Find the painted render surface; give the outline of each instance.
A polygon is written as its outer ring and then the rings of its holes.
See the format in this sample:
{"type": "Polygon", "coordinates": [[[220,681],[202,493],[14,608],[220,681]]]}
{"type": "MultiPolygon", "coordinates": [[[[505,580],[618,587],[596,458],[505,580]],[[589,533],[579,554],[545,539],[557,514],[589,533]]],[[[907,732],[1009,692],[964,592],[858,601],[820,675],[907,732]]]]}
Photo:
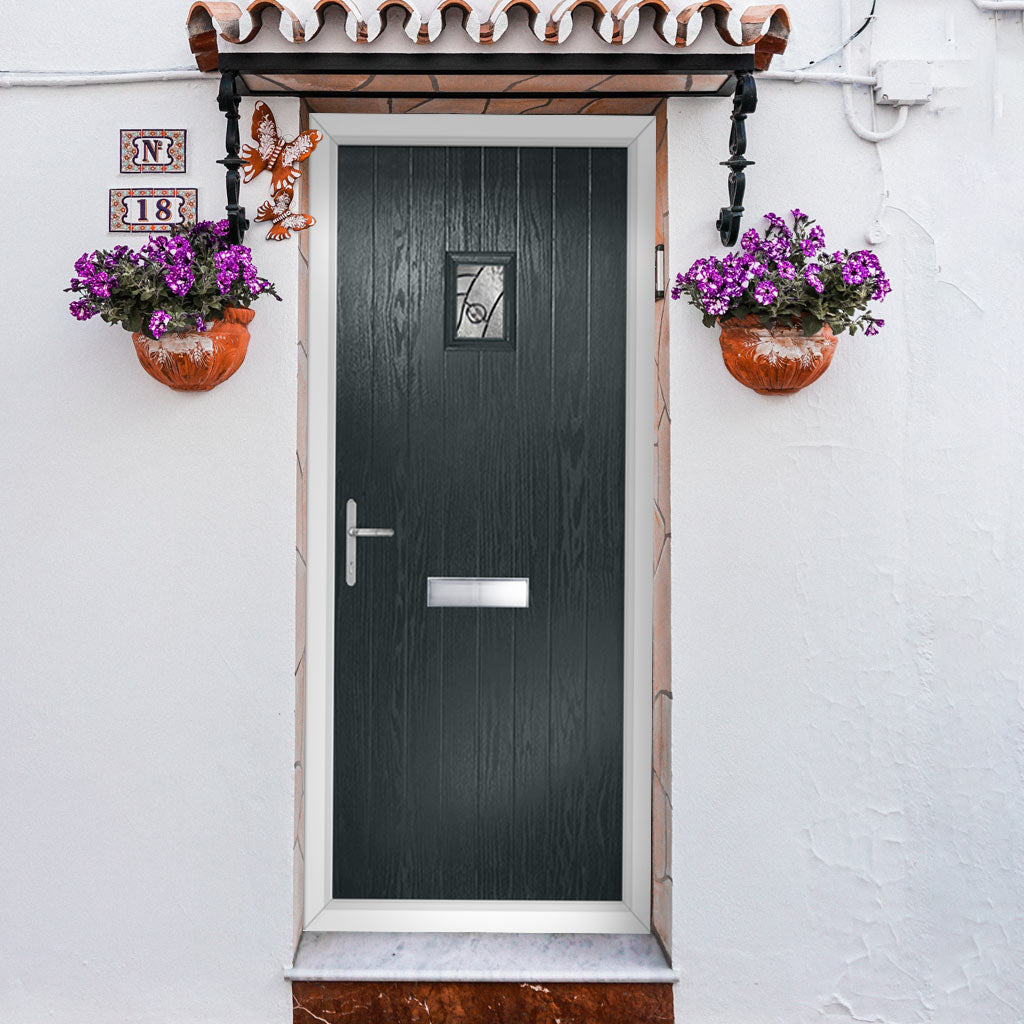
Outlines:
{"type": "MultiPolygon", "coordinates": [[[[297,256],[295,244],[261,243],[255,261],[289,301],[258,300],[247,359],[232,379],[208,394],[178,394],[152,380],[137,362],[129,334],[95,319],[81,325],[67,314],[69,265],[84,251],[146,237],[106,233],[107,188],[159,186],[168,178],[118,174],[118,129],[155,126],[188,128],[188,174],[168,176],[171,182],[198,188],[200,217],[222,217],[224,120],[216,110],[216,80],[205,82],[0,91],[0,147],[20,172],[5,201],[0,364],[9,389],[0,404],[0,560],[4,588],[0,601],[0,856],[0,1021],[4,1024],[275,1023],[288,1019],[291,999],[281,969],[291,958],[293,833],[297,256]],[[30,160],[18,135],[33,136],[30,160]]],[[[184,66],[189,56],[177,4],[152,3],[61,11],[51,25],[8,6],[0,62],[3,68],[127,68],[184,66]]],[[[277,107],[279,124],[297,131],[298,103],[277,107]]],[[[266,195],[264,182],[242,190],[251,212],[266,195]]]]}
{"type": "MultiPolygon", "coordinates": [[[[707,1024],[802,1024],[864,1020],[893,1024],[1017,1024],[1024,1016],[1024,697],[1024,400],[1024,356],[1015,338],[1016,288],[1024,270],[1024,205],[1018,185],[1023,156],[1024,32],[1021,14],[985,15],[967,0],[885,4],[852,72],[886,57],[934,60],[937,91],[897,138],[875,148],[849,132],[836,87],[765,82],[749,128],[748,225],[761,212],[798,206],[822,220],[832,244],[858,247],[879,217],[885,237],[876,250],[894,280],[879,338],[841,338],[830,372],[799,396],[772,400],[743,389],[724,370],[716,338],[680,303],[672,309],[674,752],[674,946],[677,1017],[707,1024]]],[[[128,335],[97,321],[75,323],[60,292],[79,253],[126,239],[105,234],[107,188],[152,182],[117,174],[118,129],[154,125],[189,129],[189,172],[173,181],[198,188],[201,217],[221,215],[223,124],[210,82],[0,91],[0,148],[19,173],[7,193],[2,273],[0,562],[4,583],[0,606],[0,868],[0,1022],[216,1024],[287,1021],[291,999],[280,969],[291,958],[295,630],[296,246],[251,236],[257,263],[287,299],[259,301],[247,361],[233,379],[208,395],[177,395],[151,381],[137,364],[128,335]]],[[[0,67],[48,70],[189,67],[183,4],[94,2],[46,23],[35,4],[8,5],[0,67]]],[[[718,249],[713,220],[725,194],[728,101],[673,101],[670,106],[670,269],[718,249]]],[[[839,46],[839,3],[790,0],[795,31],[782,67],[801,67],[839,46]]],[[[282,131],[298,129],[297,103],[272,101],[282,131]]],[[[242,193],[251,214],[266,193],[259,179],[242,193]]]]}
{"type": "MultiPolygon", "coordinates": [[[[1024,202],[1013,184],[1024,149],[1024,120],[1014,99],[1024,87],[1022,15],[983,16],[970,2],[881,5],[872,56],[933,59],[938,86],[933,104],[911,111],[905,132],[875,148],[848,131],[837,87],[765,83],[750,129],[747,211],[802,209],[823,221],[830,244],[860,248],[879,214],[887,239],[875,250],[893,278],[894,293],[881,308],[888,325],[877,338],[841,336],[831,369],[807,391],[778,401],[756,395],[727,377],[714,335],[678,302],[672,319],[675,962],[683,977],[675,1002],[679,1020],[713,1024],[876,1021],[886,1024],[1016,1024],[1024,1018],[1024,627],[1024,354],[1014,341],[1015,284],[1024,269],[1024,202]]],[[[713,248],[714,238],[701,199],[722,185],[705,153],[718,145],[722,126],[713,109],[674,102],[670,110],[672,266],[713,248]]],[[[837,4],[793,3],[795,34],[785,66],[799,67],[839,45],[837,4]]],[[[870,102],[860,95],[857,110],[870,125],[870,102]]],[[[879,128],[895,115],[879,110],[879,128]]]]}

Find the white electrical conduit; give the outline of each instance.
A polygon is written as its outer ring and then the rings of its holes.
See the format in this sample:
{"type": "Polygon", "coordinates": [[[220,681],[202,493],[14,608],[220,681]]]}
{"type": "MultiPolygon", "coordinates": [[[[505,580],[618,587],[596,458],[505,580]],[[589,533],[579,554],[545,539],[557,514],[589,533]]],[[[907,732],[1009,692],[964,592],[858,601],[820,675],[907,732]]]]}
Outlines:
{"type": "MultiPolygon", "coordinates": [[[[113,84],[155,81],[196,80],[209,77],[195,69],[180,68],[163,70],[110,72],[0,72],[0,87],[25,86],[51,86],[55,87],[100,84],[113,84]]],[[[796,83],[811,82],[873,86],[877,83],[875,77],[868,75],[851,75],[801,70],[769,70],[757,73],[758,79],[788,81],[796,83]]]]}
{"type": "MultiPolygon", "coordinates": [[[[865,128],[858,120],[854,108],[853,85],[845,82],[842,86],[843,96],[844,112],[849,125],[856,135],[868,142],[877,143],[892,138],[900,132],[907,123],[909,110],[908,106],[900,106],[897,119],[893,127],[885,131],[876,131],[865,128]]],[[[844,66],[848,66],[848,52],[851,41],[851,19],[850,0],[841,0],[842,24],[842,38],[846,41],[842,50],[844,66]]]]}
{"type": "Polygon", "coordinates": [[[176,68],[170,69],[143,71],[96,72],[0,72],[0,88],[19,86],[42,87],[57,87],[175,81],[197,81],[208,77],[197,69],[176,68]]]}
{"type": "Polygon", "coordinates": [[[973,0],[976,7],[983,11],[997,12],[1002,11],[1024,11],[1024,0],[973,0]]]}
{"type": "Polygon", "coordinates": [[[870,75],[852,75],[836,73],[814,72],[803,70],[769,70],[755,74],[758,80],[767,80],[786,81],[798,84],[804,82],[846,85],[873,86],[877,85],[877,79],[870,75]]]}

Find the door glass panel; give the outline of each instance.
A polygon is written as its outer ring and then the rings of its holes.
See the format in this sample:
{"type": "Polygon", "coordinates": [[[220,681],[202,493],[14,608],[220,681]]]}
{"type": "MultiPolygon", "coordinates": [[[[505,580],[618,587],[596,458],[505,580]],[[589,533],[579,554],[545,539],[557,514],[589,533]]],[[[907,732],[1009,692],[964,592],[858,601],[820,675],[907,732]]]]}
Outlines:
{"type": "Polygon", "coordinates": [[[514,343],[515,276],[513,254],[504,253],[449,253],[447,258],[446,289],[447,347],[500,350],[513,348],[514,343]]]}
{"type": "Polygon", "coordinates": [[[456,324],[456,336],[460,338],[480,338],[503,339],[504,285],[504,266],[494,264],[463,264],[457,266],[457,294],[458,304],[456,324]]]}

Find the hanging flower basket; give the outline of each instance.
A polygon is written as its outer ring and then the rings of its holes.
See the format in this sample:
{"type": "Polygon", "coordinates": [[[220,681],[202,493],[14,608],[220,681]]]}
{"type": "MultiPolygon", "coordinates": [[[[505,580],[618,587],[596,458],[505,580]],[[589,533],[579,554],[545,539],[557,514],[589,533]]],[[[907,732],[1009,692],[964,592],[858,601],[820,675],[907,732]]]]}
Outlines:
{"type": "Polygon", "coordinates": [[[139,362],[153,378],[177,391],[204,391],[212,389],[235,373],[245,358],[249,339],[248,325],[255,316],[250,304],[266,292],[280,299],[270,282],[258,276],[248,247],[228,243],[228,221],[200,223],[149,239],[139,252],[122,245],[85,254],[75,263],[76,274],[67,290],[81,296],[70,303],[70,311],[80,321],[98,316],[131,332],[139,362]]]}
{"type": "Polygon", "coordinates": [[[875,335],[885,322],[867,313],[870,301],[883,301],[892,289],[875,254],[867,250],[826,253],[824,231],[799,210],[792,210],[793,228],[773,212],[764,217],[770,223],[763,236],[753,227],[742,238],[741,251],[719,258],[698,259],[684,275],[678,275],[671,295],[676,300],[684,295],[701,313],[706,327],[720,326],[720,342],[725,366],[736,380],[761,394],[790,395],[816,381],[829,368],[836,346],[836,334],[861,329],[868,335],[875,335]]]}
{"type": "Polygon", "coordinates": [[[156,380],[175,390],[188,391],[207,391],[226,380],[240,367],[245,357],[250,336],[247,327],[255,315],[252,309],[228,307],[223,310],[222,318],[217,320],[205,331],[181,332],[167,332],[159,338],[149,337],[141,332],[134,332],[132,336],[138,358],[144,369],[156,380]]]}
{"type": "Polygon", "coordinates": [[[736,380],[761,394],[791,394],[813,383],[828,369],[838,341],[828,325],[822,325],[821,330],[810,336],[805,335],[802,326],[765,328],[758,317],[725,320],[721,324],[720,342],[725,366],[736,380]]]}

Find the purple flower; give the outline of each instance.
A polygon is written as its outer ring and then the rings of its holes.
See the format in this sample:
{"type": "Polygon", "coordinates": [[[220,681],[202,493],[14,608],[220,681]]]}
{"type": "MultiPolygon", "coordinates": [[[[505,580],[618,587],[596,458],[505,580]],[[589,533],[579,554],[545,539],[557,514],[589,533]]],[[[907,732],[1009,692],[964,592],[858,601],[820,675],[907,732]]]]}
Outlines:
{"type": "Polygon", "coordinates": [[[705,309],[710,315],[717,316],[721,316],[728,312],[729,308],[729,304],[727,300],[723,299],[715,299],[705,304],[705,309]]]}
{"type": "Polygon", "coordinates": [[[801,240],[800,247],[806,257],[810,258],[814,258],[818,251],[825,248],[826,244],[825,240],[824,233],[820,226],[815,226],[806,239],[801,240]]]}
{"type": "Polygon", "coordinates": [[[85,283],[89,290],[94,296],[104,298],[110,297],[112,289],[116,287],[118,283],[117,278],[103,270],[95,270],[85,279],[85,283]]]}
{"type": "Polygon", "coordinates": [[[188,265],[173,264],[164,274],[164,280],[170,290],[176,295],[183,296],[188,293],[195,281],[194,274],[188,265]]]}
{"type": "Polygon", "coordinates": [[[741,246],[744,252],[748,254],[753,254],[758,248],[762,241],[760,234],[755,228],[751,228],[743,234],[741,241],[741,246]]]}
{"type": "Polygon", "coordinates": [[[118,262],[130,253],[128,246],[124,245],[116,245],[104,259],[103,264],[109,270],[115,269],[118,262]]]}
{"type": "Polygon", "coordinates": [[[168,242],[167,238],[161,235],[156,235],[149,239],[149,240],[140,252],[144,259],[162,265],[167,265],[174,262],[168,250],[168,242]]]}
{"type": "Polygon", "coordinates": [[[892,292],[891,284],[888,279],[884,274],[877,278],[875,290],[872,295],[872,299],[876,301],[884,301],[885,297],[892,292]]]}
{"type": "Polygon", "coordinates": [[[182,265],[191,261],[194,255],[190,242],[185,236],[174,236],[167,242],[167,250],[175,264],[182,265]]]}
{"type": "Polygon", "coordinates": [[[90,254],[86,253],[81,255],[74,265],[75,272],[84,277],[90,274],[94,268],[94,260],[97,254],[95,252],[90,254]]]}
{"type": "Polygon", "coordinates": [[[796,268],[794,264],[787,260],[777,260],[776,267],[779,275],[783,280],[792,281],[796,278],[796,268]]]}
{"type": "Polygon", "coordinates": [[[222,294],[226,294],[240,275],[247,287],[252,289],[258,280],[255,268],[252,263],[251,252],[247,247],[240,245],[232,245],[215,255],[214,259],[217,275],[218,288],[222,294]]]}
{"type": "Polygon", "coordinates": [[[867,278],[867,274],[866,270],[858,261],[851,259],[844,264],[841,268],[841,275],[844,282],[849,285],[861,285],[867,278]]]}
{"type": "Polygon", "coordinates": [[[167,333],[168,326],[171,320],[171,314],[163,310],[156,310],[150,318],[148,324],[150,331],[155,339],[158,339],[167,333]]]}
{"type": "Polygon", "coordinates": [[[885,319],[872,319],[865,330],[865,334],[869,336],[877,335],[880,328],[885,326],[885,319]]]}
{"type": "Polygon", "coordinates": [[[214,223],[212,229],[213,234],[217,237],[225,237],[228,235],[230,227],[228,219],[223,219],[214,223]]]}
{"type": "Polygon", "coordinates": [[[882,272],[880,262],[875,254],[869,250],[861,250],[853,254],[867,267],[872,274],[879,274],[882,272]]]}
{"type": "Polygon", "coordinates": [[[822,294],[824,290],[824,285],[820,278],[822,271],[822,267],[817,264],[811,264],[804,270],[804,279],[818,294],[822,294]]]}
{"type": "Polygon", "coordinates": [[[766,241],[762,247],[763,254],[776,261],[787,258],[789,254],[789,246],[787,242],[781,238],[775,238],[766,241]]]}
{"type": "Polygon", "coordinates": [[[772,304],[778,296],[778,288],[770,281],[766,279],[762,279],[754,288],[754,296],[757,302],[763,306],[768,306],[772,304]]]}
{"type": "Polygon", "coordinates": [[[714,265],[712,258],[707,260],[701,260],[696,262],[692,270],[692,280],[696,282],[705,282],[709,280],[710,272],[714,265]]]}
{"type": "Polygon", "coordinates": [[[196,315],[195,322],[196,331],[203,332],[209,330],[209,326],[205,320],[200,316],[196,315]]]}
{"type": "Polygon", "coordinates": [[[69,311],[80,321],[88,320],[97,314],[99,310],[93,303],[86,299],[72,301],[69,305],[69,311]]]}
{"type": "Polygon", "coordinates": [[[239,271],[238,259],[230,249],[218,253],[214,256],[214,261],[217,272],[216,276],[219,290],[223,295],[228,292],[236,279],[239,271]]]}
{"type": "Polygon", "coordinates": [[[869,280],[875,267],[879,266],[877,259],[874,254],[867,251],[859,251],[851,254],[841,266],[840,270],[843,281],[848,285],[859,286],[869,280]]]}
{"type": "Polygon", "coordinates": [[[807,215],[797,208],[792,210],[791,211],[791,215],[795,222],[804,219],[809,219],[807,215]]]}

